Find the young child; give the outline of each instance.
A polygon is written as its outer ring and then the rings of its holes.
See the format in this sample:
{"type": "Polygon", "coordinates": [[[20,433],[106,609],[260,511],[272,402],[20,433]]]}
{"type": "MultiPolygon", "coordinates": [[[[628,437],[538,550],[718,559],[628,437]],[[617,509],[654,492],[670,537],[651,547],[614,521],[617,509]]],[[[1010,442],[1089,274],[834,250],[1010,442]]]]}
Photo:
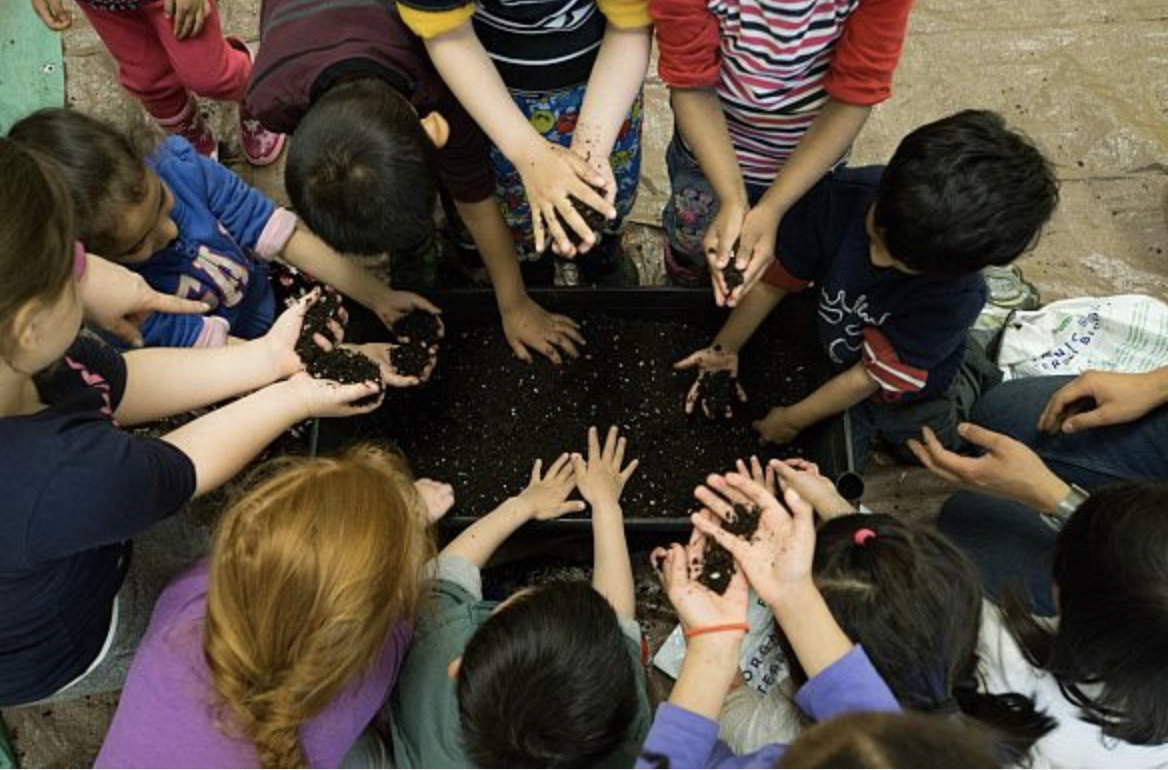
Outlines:
{"type": "Polygon", "coordinates": [[[852,711],[900,712],[896,700],[860,645],[855,645],[834,618],[811,575],[816,536],[812,508],[791,489],[784,494],[785,505],[748,476],[735,473],[709,478],[710,487],[700,486],[696,494],[704,509],[692,517],[696,529],[688,545],[655,550],[652,556],[664,586],[685,630],[687,653],[668,702],[659,708],[637,763],[637,767],[775,767],[787,747],[772,744],[747,757],[736,757],[717,738],[717,723],[725,698],[737,676],[741,642],[747,630],[748,586],[771,608],[808,680],[795,698],[805,713],[818,722],[852,711]],[[715,593],[698,581],[707,537],[713,539],[732,553],[737,568],[724,594],[715,593]],[[749,541],[723,531],[718,522],[733,515],[731,502],[757,505],[761,511],[759,531],[749,541]]]}
{"type": "Polygon", "coordinates": [[[1034,618],[1024,602],[1006,600],[1003,611],[988,609],[982,633],[982,681],[986,692],[1030,692],[1038,707],[1057,721],[1057,727],[1034,745],[1034,766],[1065,767],[1168,767],[1168,671],[1164,664],[1168,651],[1168,544],[1168,484],[1157,482],[1127,482],[1109,486],[1093,494],[1071,515],[1057,537],[1053,573],[1058,617],[1053,619],[1034,618]]]}
{"type": "Polygon", "coordinates": [[[491,153],[499,202],[522,259],[537,260],[549,241],[558,254],[569,257],[588,252],[578,263],[585,283],[637,284],[637,272],[615,238],[634,201],[640,169],[641,86],[647,69],[651,44],[650,19],[643,0],[539,0],[535,2],[450,2],[446,0],[399,0],[397,6],[406,24],[423,39],[434,64],[453,93],[493,142],[491,153]],[[589,207],[608,218],[601,249],[592,252],[598,237],[581,216],[589,207]],[[567,233],[574,231],[581,245],[574,247],[567,233]]]}
{"type": "MultiPolygon", "coordinates": [[[[968,331],[986,302],[986,287],[978,271],[986,265],[1006,265],[1032,246],[1057,203],[1058,191],[1053,172],[1039,150],[992,112],[964,111],[914,130],[901,142],[887,167],[852,168],[824,179],[790,210],[778,232],[779,259],[767,272],[764,280],[737,305],[711,345],[676,364],[678,369],[697,367],[703,375],[721,369],[737,372],[738,352],[784,295],[813,287],[818,296],[818,337],[838,374],[799,403],[774,408],[754,426],[764,440],[781,444],[828,417],[847,411],[852,422],[854,462],[862,470],[870,440],[881,437],[909,463],[913,457],[903,445],[927,423],[948,447],[961,446],[956,425],[967,417],[977,396],[1001,377],[979,347],[967,343],[968,331]]],[[[696,388],[686,409],[692,409],[696,388]]]]}
{"type": "Polygon", "coordinates": [[[136,655],[96,767],[167,767],[179,762],[202,767],[336,767],[383,766],[388,754],[369,725],[386,699],[409,646],[415,609],[421,594],[422,568],[435,550],[427,523],[444,514],[453,501],[447,486],[444,506],[427,511],[403,457],[372,446],[358,446],[337,459],[278,460],[219,521],[211,557],[174,580],[161,595],[142,646],[136,655]],[[357,757],[383,760],[376,764],[356,764],[357,757]]]}
{"type": "Polygon", "coordinates": [[[179,347],[224,345],[228,336],[250,340],[267,332],[276,313],[276,301],[268,277],[268,261],[277,257],[347,294],[377,314],[387,325],[414,309],[437,313],[437,308],[416,294],[394,291],[352,261],[340,256],[298,223],[294,214],[277,206],[222,165],[195,152],[185,138],[171,137],[143,163],[126,137],[104,122],[74,111],[50,108],[36,113],[13,126],[9,137],[52,156],[63,168],[77,206],[79,236],[89,250],[138,270],[157,290],[210,304],[213,314],[207,317],[154,314],[141,325],[145,344],[179,347]]]}
{"type": "MultiPolygon", "coordinates": [[[[983,602],[976,568],[953,544],[932,529],[910,526],[890,516],[879,514],[858,516],[814,467],[798,461],[782,462],[774,460],[768,466],[784,489],[793,489],[827,521],[817,530],[811,576],[841,629],[864,650],[903,708],[949,716],[964,715],[963,723],[990,726],[1002,744],[1001,756],[1021,760],[1036,738],[1051,728],[1051,723],[1035,712],[1034,704],[1022,695],[990,695],[977,692],[977,649],[983,602]]],[[[794,740],[806,721],[786,692],[774,689],[765,696],[748,687],[738,687],[728,698],[722,715],[720,736],[737,750],[755,750],[765,744],[794,740]]],[[[794,655],[789,654],[791,684],[798,688],[807,680],[794,655]]],[[[751,478],[773,491],[756,458],[752,461],[751,478]]],[[[739,473],[746,475],[745,464],[739,463],[739,473]]]]}
{"type": "Polygon", "coordinates": [[[287,310],[264,337],[243,345],[207,350],[141,350],[122,356],[90,336],[78,336],[82,314],[76,283],[86,270],[85,252],[74,242],[70,190],[50,159],[0,137],[0,496],[5,502],[0,524],[0,651],[0,705],[30,703],[54,695],[77,696],[118,686],[152,597],[169,576],[134,570],[130,539],[226,481],[287,428],[310,417],[359,414],[377,406],[351,407],[351,403],[378,393],[378,382],[344,386],[309,378],[294,350],[308,301],[287,310]],[[138,437],[121,429],[246,394],[250,394],[158,438],[138,437]]]}
{"type": "Polygon", "coordinates": [[[692,285],[705,282],[708,264],[718,304],[737,305],[775,259],[775,234],[785,213],[833,167],[841,166],[874,105],[888,99],[913,0],[862,0],[858,2],[770,0],[649,0],[660,54],[658,72],[669,88],[676,127],[666,155],[672,192],[662,216],[667,235],[666,268],[674,282],[692,285]],[[733,257],[744,274],[741,286],[731,291],[721,272],[733,257]]]}
{"type": "MultiPolygon", "coordinates": [[[[252,71],[252,55],[245,41],[236,36],[224,38],[215,0],[78,0],[81,9],[118,64],[119,81],[167,133],[183,137],[201,154],[214,160],[218,154],[218,141],[201,114],[195,95],[239,105],[239,138],[246,160],[254,166],[268,166],[279,157],[286,137],[266,131],[243,104],[252,71]]],[[[60,0],[31,0],[34,10],[51,30],[62,31],[73,22],[60,0]]]]}
{"type": "Polygon", "coordinates": [[[420,39],[408,30],[391,3],[337,4],[328,0],[264,0],[261,11],[261,47],[248,97],[249,110],[269,128],[294,134],[285,169],[285,186],[294,207],[312,231],[332,247],[344,253],[376,254],[389,250],[394,284],[408,287],[411,276],[420,286],[434,282],[437,265],[433,212],[439,180],[477,247],[495,290],[506,337],[518,359],[529,361],[533,350],[560,364],[560,352],[573,357],[583,339],[572,319],[545,311],[528,296],[511,234],[494,199],[494,177],[488,160],[486,139],[434,70],[420,39]]]}
{"type": "Polygon", "coordinates": [[[428,602],[393,697],[395,767],[631,767],[649,720],[632,576],[618,498],[638,462],[624,463],[625,441],[613,426],[602,449],[595,428],[590,430],[588,457],[562,455],[543,475],[537,460],[528,487],[466,530],[440,553],[428,602]],[[564,502],[576,487],[592,509],[595,554],[592,584],[558,583],[524,589],[501,604],[483,601],[480,571],[498,547],[523,524],[585,509],[584,502],[564,502]]]}

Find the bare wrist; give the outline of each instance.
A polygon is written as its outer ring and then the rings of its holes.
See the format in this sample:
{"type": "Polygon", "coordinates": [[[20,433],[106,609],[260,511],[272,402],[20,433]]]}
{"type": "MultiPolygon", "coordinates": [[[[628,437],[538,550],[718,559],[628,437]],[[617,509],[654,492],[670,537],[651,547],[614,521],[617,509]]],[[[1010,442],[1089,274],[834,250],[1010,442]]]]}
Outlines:
{"type": "Polygon", "coordinates": [[[783,626],[784,620],[797,621],[798,617],[803,613],[803,609],[817,600],[818,596],[818,590],[809,574],[799,582],[776,586],[772,595],[762,597],[771,609],[779,623],[783,626]]]}

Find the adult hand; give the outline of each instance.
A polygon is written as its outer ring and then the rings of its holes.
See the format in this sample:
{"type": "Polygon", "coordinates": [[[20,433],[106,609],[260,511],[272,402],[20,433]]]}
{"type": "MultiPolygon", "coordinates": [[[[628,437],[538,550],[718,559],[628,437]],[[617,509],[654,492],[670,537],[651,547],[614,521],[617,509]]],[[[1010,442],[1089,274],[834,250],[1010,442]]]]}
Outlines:
{"type": "Polygon", "coordinates": [[[211,0],[163,0],[164,6],[164,15],[173,22],[173,35],[179,40],[196,37],[200,34],[206,21],[212,14],[211,0]]]}
{"type": "Polygon", "coordinates": [[[778,444],[787,444],[794,440],[805,427],[792,418],[792,407],[776,407],[771,409],[763,419],[755,421],[752,425],[753,429],[758,432],[763,442],[778,444]]]}
{"type": "Polygon", "coordinates": [[[626,483],[635,471],[639,463],[635,458],[625,467],[624,459],[627,443],[625,438],[620,436],[617,426],[610,427],[603,449],[600,446],[597,427],[589,427],[588,440],[589,447],[587,461],[579,454],[572,454],[572,461],[575,472],[576,483],[584,499],[595,508],[618,503],[626,483]]]}
{"type": "Polygon", "coordinates": [[[1052,434],[1059,432],[1070,434],[1094,428],[1129,423],[1139,419],[1168,400],[1168,369],[1142,374],[1126,374],[1110,372],[1089,371],[1077,377],[1054,393],[1040,416],[1038,426],[1039,430],[1052,434]]]}
{"type": "Polygon", "coordinates": [[[441,310],[423,297],[415,293],[385,288],[370,305],[369,309],[391,330],[395,322],[412,312],[417,311],[429,313],[434,316],[439,328],[439,338],[444,337],[444,327],[440,318],[441,310]]]}
{"type": "Polygon", "coordinates": [[[566,501],[576,486],[573,465],[569,454],[563,453],[553,464],[545,474],[541,474],[542,460],[535,460],[528,486],[515,498],[525,506],[530,518],[538,520],[547,520],[557,518],[568,513],[584,511],[585,503],[578,501],[566,501]]]}
{"type": "MultiPolygon", "coordinates": [[[[735,248],[738,243],[748,208],[745,202],[732,201],[719,204],[718,211],[703,237],[703,248],[711,275],[716,304],[720,307],[725,306],[730,293],[727,289],[722,271],[737,254],[735,248]]],[[[739,266],[744,268],[747,262],[744,258],[739,266]]]]}
{"type": "Polygon", "coordinates": [[[928,426],[922,429],[923,441],[909,439],[908,446],[925,467],[941,478],[969,489],[1016,501],[1043,512],[1053,512],[1070,491],[1070,487],[1058,478],[1028,446],[1012,438],[969,423],[963,423],[958,428],[960,436],[987,452],[979,457],[965,457],[945,449],[928,426]]]}
{"type": "Polygon", "coordinates": [[[563,228],[560,220],[577,233],[581,240],[590,247],[595,243],[595,237],[572,203],[573,198],[612,219],[616,216],[615,208],[592,188],[604,185],[605,179],[594,171],[581,156],[569,149],[541,139],[515,164],[523,182],[530,206],[536,251],[543,252],[549,234],[559,254],[569,257],[574,256],[576,251],[563,228]]]}
{"type": "Polygon", "coordinates": [[[72,17],[60,0],[32,0],[32,6],[37,15],[48,28],[55,31],[63,31],[71,25],[72,17]]]}
{"type": "Polygon", "coordinates": [[[81,298],[87,320],[124,340],[134,347],[142,347],[143,341],[139,326],[153,312],[180,314],[204,314],[212,309],[207,303],[183,299],[155,291],[142,276],[118,264],[93,255],[87,255],[85,272],[79,284],[81,298]]]}
{"type": "Polygon", "coordinates": [[[691,517],[695,526],[731,553],[760,598],[773,607],[780,604],[788,593],[792,594],[812,584],[811,571],[815,545],[814,513],[810,505],[793,490],[784,492],[784,505],[763,487],[744,475],[732,473],[723,476],[713,475],[708,478],[708,486],[699,486],[694,494],[704,507],[723,521],[734,517],[733,504],[754,505],[760,509],[759,526],[753,538],[749,540],[727,533],[716,521],[698,514],[691,517]]]}
{"type": "Polygon", "coordinates": [[[820,474],[818,466],[814,463],[798,458],[783,460],[771,460],[768,468],[778,475],[779,483],[783,490],[794,489],[801,498],[809,503],[822,519],[828,520],[855,513],[855,507],[839,494],[833,482],[820,474]]]}
{"type": "MultiPolygon", "coordinates": [[[[702,397],[702,385],[705,378],[719,371],[728,371],[735,383],[737,398],[744,404],[747,400],[747,395],[737,380],[739,359],[737,353],[716,345],[699,350],[674,364],[674,369],[680,371],[694,368],[698,368],[698,377],[687,393],[684,410],[687,415],[692,414],[695,407],[700,405],[705,416],[712,419],[716,416],[702,397]]],[[[732,416],[732,410],[728,405],[726,417],[732,416]]]]}
{"type": "Polygon", "coordinates": [[[775,210],[763,201],[754,207],[747,213],[743,222],[737,255],[737,264],[743,271],[743,284],[727,297],[727,306],[734,307],[750,291],[774,261],[778,227],[784,212],[775,210]]]}
{"type": "MultiPolygon", "coordinates": [[[[724,594],[716,593],[697,580],[702,570],[706,536],[697,531],[686,547],[675,543],[668,548],[657,548],[650,555],[651,561],[684,629],[688,629],[746,623],[749,598],[748,585],[742,570],[736,570],[724,594]]],[[[745,635],[744,631],[726,631],[718,634],[733,635],[739,640],[745,635]]]]}
{"type": "Polygon", "coordinates": [[[416,479],[414,484],[422,510],[428,522],[435,523],[448,513],[455,501],[453,487],[449,484],[426,478],[416,479]]]}
{"type": "Polygon", "coordinates": [[[561,352],[571,358],[578,358],[577,344],[584,345],[585,341],[576,322],[567,316],[550,313],[529,297],[525,297],[523,301],[514,307],[501,311],[505,336],[515,356],[522,361],[531,364],[532,358],[529,348],[540,353],[557,365],[563,364],[561,352]]]}

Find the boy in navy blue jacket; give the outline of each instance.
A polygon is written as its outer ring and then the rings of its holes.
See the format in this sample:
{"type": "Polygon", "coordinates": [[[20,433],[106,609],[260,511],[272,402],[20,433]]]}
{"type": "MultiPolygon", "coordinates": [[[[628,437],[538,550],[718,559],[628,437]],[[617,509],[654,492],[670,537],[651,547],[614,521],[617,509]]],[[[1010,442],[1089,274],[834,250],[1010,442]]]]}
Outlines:
{"type": "MultiPolygon", "coordinates": [[[[699,379],[718,369],[737,375],[738,351],[786,294],[812,289],[819,295],[817,333],[838,374],[806,398],[794,404],[775,407],[754,426],[766,442],[788,443],[807,427],[849,410],[854,430],[854,461],[862,469],[869,440],[881,437],[898,451],[927,424],[948,448],[961,447],[956,425],[967,418],[974,401],[999,376],[980,348],[968,342],[968,332],[987,300],[987,289],[979,272],[985,266],[1008,264],[1033,245],[1057,204],[1058,192],[1052,170],[1040,151],[993,113],[968,110],[919,128],[902,140],[888,166],[839,170],[818,183],[785,215],[778,232],[777,259],[760,283],[736,307],[710,346],[677,363],[677,368],[699,368],[699,379]]],[[[699,392],[696,382],[686,406],[691,412],[699,392]]]]}

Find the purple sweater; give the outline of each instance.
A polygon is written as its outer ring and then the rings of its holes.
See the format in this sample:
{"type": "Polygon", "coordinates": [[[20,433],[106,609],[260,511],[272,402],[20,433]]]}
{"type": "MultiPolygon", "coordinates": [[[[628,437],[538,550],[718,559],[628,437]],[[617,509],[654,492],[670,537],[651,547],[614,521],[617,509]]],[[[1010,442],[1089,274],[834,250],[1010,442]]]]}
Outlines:
{"type": "MultiPolygon", "coordinates": [[[[786,746],[774,744],[747,755],[736,755],[718,739],[718,724],[704,717],[666,702],[659,707],[637,763],[638,768],[658,767],[657,757],[664,758],[668,768],[773,768],[785,752],[786,746]]],[[[857,646],[803,686],[796,696],[796,704],[817,723],[847,712],[899,712],[900,708],[895,698],[869,660],[861,647],[857,646]]]]}
{"type": "MultiPolygon", "coordinates": [[[[208,583],[208,564],[203,561],[173,581],[161,594],[142,644],[132,663],[115,717],[96,762],[96,768],[259,767],[253,743],[228,737],[216,726],[210,675],[202,653],[202,638],[208,583]]],[[[391,631],[384,648],[365,676],[355,681],[320,714],[301,728],[301,741],[310,767],[337,767],[360,734],[378,712],[394,682],[412,636],[412,624],[400,623],[391,631]]]]}

